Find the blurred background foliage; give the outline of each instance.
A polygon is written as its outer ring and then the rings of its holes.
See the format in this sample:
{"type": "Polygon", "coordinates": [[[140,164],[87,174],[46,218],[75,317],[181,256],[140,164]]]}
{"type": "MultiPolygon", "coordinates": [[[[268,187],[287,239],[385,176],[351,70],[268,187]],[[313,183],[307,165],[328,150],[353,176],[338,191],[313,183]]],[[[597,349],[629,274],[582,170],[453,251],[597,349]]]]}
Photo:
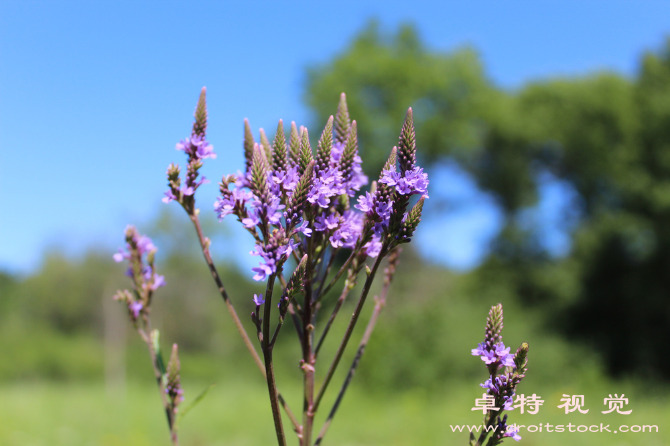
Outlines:
{"type": "MultiPolygon", "coordinates": [[[[308,68],[304,100],[313,111],[317,129],[333,111],[339,92],[346,91],[351,116],[359,122],[359,140],[366,173],[373,178],[396,141],[407,106],[414,108],[420,163],[434,176],[448,163],[468,175],[504,216],[502,226],[481,266],[461,274],[427,262],[408,244],[389,301],[355,379],[354,401],[371,406],[401,399],[406,421],[441,406],[397,395],[422,395],[430,402],[442,393],[469,404],[485,377],[481,363],[468,352],[480,342],[489,305],[504,302],[506,318],[505,338],[514,346],[529,341],[531,372],[523,386],[550,395],[595,388],[611,394],[616,386],[644,396],[648,415],[658,405],[653,398],[670,380],[670,355],[665,354],[670,315],[670,45],[643,55],[635,78],[609,73],[532,82],[515,91],[500,90],[488,77],[475,49],[467,48],[446,54],[427,49],[411,25],[387,36],[372,21],[345,51],[326,64],[308,68]],[[566,200],[560,211],[561,230],[568,238],[568,248],[557,253],[542,237],[542,221],[532,216],[544,187],[558,186],[566,200]]],[[[104,383],[112,389],[151,380],[149,361],[120,304],[110,301],[116,289],[129,287],[122,265],[113,264],[111,253],[92,250],[82,258],[68,258],[57,252],[46,253],[40,270],[26,278],[0,274],[0,381],[8,397],[24,398],[7,390],[46,380],[62,383],[64,389],[73,382],[104,383]]],[[[240,383],[257,374],[236,333],[198,251],[186,216],[172,208],[139,229],[153,238],[160,249],[158,265],[169,285],[158,292],[152,317],[166,340],[180,343],[184,380],[196,383],[240,383]]],[[[219,262],[225,283],[240,315],[251,313],[250,296],[260,290],[236,264],[219,262]]],[[[288,329],[278,345],[279,379],[296,388],[298,350],[288,329]]],[[[206,220],[206,230],[224,248],[227,238],[226,225],[206,220]]],[[[475,423],[469,411],[456,408],[453,422],[475,423]]],[[[449,210],[436,205],[426,218],[439,219],[449,210]]],[[[430,200],[438,204],[446,198],[433,187],[430,200]]],[[[389,439],[383,444],[403,444],[402,435],[389,439]]],[[[131,444],[111,436],[105,444],[131,444]]],[[[204,436],[188,444],[213,444],[204,436]]],[[[666,405],[655,413],[662,418],[670,413],[666,405]]],[[[7,444],[27,444],[13,437],[7,444]]]]}

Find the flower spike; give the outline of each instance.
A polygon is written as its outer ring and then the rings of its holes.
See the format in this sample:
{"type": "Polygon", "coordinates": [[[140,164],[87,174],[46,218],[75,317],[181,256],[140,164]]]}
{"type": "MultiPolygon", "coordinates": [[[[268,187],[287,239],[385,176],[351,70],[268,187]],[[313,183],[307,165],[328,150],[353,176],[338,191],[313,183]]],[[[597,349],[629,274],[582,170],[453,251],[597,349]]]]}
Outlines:
{"type": "Polygon", "coordinates": [[[399,138],[398,149],[398,155],[401,174],[413,169],[416,162],[416,147],[415,132],[413,122],[413,115],[412,108],[409,108],[407,112],[405,121],[399,138]]]}
{"type": "Polygon", "coordinates": [[[351,124],[350,120],[349,113],[346,101],[346,97],[345,93],[341,93],[340,100],[335,117],[334,127],[335,133],[335,138],[337,143],[343,144],[347,138],[349,133],[351,124]]]}
{"type": "Polygon", "coordinates": [[[195,121],[193,127],[192,134],[197,135],[203,138],[205,137],[207,125],[207,116],[208,118],[206,103],[206,87],[203,87],[196,107],[195,114],[195,121]]]}
{"type": "Polygon", "coordinates": [[[283,125],[283,121],[279,120],[275,137],[272,148],[273,157],[272,161],[273,171],[288,171],[288,156],[286,140],[283,125]]]}
{"type": "Polygon", "coordinates": [[[246,170],[248,171],[251,166],[253,157],[254,146],[255,142],[248,119],[246,117],[244,120],[244,144],[243,142],[245,159],[246,170]]]}

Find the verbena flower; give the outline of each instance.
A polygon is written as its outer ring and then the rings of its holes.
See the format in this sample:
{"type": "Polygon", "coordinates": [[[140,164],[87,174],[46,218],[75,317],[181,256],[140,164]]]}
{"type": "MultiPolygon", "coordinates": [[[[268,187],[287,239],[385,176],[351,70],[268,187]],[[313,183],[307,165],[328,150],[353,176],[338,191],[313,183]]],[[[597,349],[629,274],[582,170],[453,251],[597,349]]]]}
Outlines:
{"type": "Polygon", "coordinates": [[[256,306],[259,306],[265,303],[265,301],[262,294],[258,295],[254,294],[253,301],[256,306]]]}
{"type": "Polygon", "coordinates": [[[505,415],[502,420],[498,416],[498,426],[496,430],[496,436],[499,440],[505,437],[510,437],[516,441],[520,441],[522,437],[518,435],[519,431],[519,427],[508,426],[506,420],[507,422],[507,415],[505,415]]]}
{"type": "Polygon", "coordinates": [[[379,181],[390,186],[394,186],[400,195],[426,194],[429,181],[426,173],[419,167],[415,167],[411,170],[405,171],[403,175],[401,172],[384,170],[382,177],[379,181]]]}
{"type": "Polygon", "coordinates": [[[486,434],[482,433],[478,444],[487,444],[496,445],[502,442],[503,437],[511,437],[518,442],[521,438],[518,434],[518,429],[507,429],[507,415],[501,420],[499,415],[504,411],[510,411],[514,409],[514,397],[516,393],[516,388],[525,375],[527,368],[527,360],[528,344],[524,343],[518,348],[515,354],[510,354],[510,348],[505,346],[502,341],[503,315],[502,304],[492,306],[487,319],[484,341],[479,344],[476,348],[471,350],[472,355],[479,356],[486,365],[489,372],[489,378],[479,386],[487,390],[487,393],[495,398],[494,406],[500,409],[491,412],[485,422],[486,426],[495,426],[494,417],[498,415],[498,427],[493,437],[488,443],[484,443],[486,434]]]}
{"type": "MultiPolygon", "coordinates": [[[[281,120],[275,141],[271,147],[265,134],[261,131],[261,143],[256,142],[246,119],[244,141],[245,171],[224,178],[220,184],[221,194],[213,206],[220,221],[232,213],[255,238],[256,245],[250,254],[261,258],[260,264],[252,269],[255,280],[260,281],[277,272],[295,249],[304,254],[305,240],[315,232],[323,234],[319,240],[326,240],[333,249],[357,249],[371,257],[376,257],[382,252],[384,241],[390,236],[388,249],[400,243],[408,242],[420,219],[421,207],[415,210],[413,217],[408,220],[408,197],[417,193],[426,197],[428,178],[420,167],[414,166],[416,146],[414,140],[401,133],[407,169],[397,172],[395,154],[392,163],[388,163],[379,180],[383,190],[367,191],[356,199],[356,194],[368,181],[361,168],[362,159],[358,154],[356,121],[334,127],[332,117],[321,136],[315,154],[310,146],[307,129],[292,124],[291,139],[287,145],[281,120]],[[357,204],[350,209],[351,198],[357,204]]],[[[411,108],[403,132],[413,132],[411,108]]]]}
{"type": "Polygon", "coordinates": [[[136,321],[151,302],[151,294],[160,287],[165,286],[165,278],[155,272],[154,259],[157,249],[149,237],[139,234],[134,226],[128,225],[125,232],[126,246],[113,255],[113,259],[117,262],[127,261],[129,266],[125,274],[132,279],[135,292],[119,291],[114,298],[125,303],[132,321],[136,321]]]}
{"type": "Polygon", "coordinates": [[[472,349],[472,355],[476,356],[480,356],[483,361],[488,365],[497,363],[498,365],[510,367],[514,367],[513,354],[509,354],[510,348],[505,346],[504,343],[500,342],[494,345],[493,348],[489,348],[485,342],[481,342],[476,349],[472,349]]]}
{"type": "Polygon", "coordinates": [[[190,136],[176,144],[176,150],[183,151],[187,156],[187,167],[183,186],[180,174],[180,169],[178,165],[171,164],[167,169],[168,189],[164,194],[163,202],[177,201],[190,212],[194,212],[193,203],[193,195],[200,186],[209,182],[204,176],[198,180],[199,170],[203,164],[203,160],[210,158],[215,159],[216,155],[211,144],[206,139],[207,116],[206,103],[206,89],[203,87],[195,112],[195,119],[190,136]]]}

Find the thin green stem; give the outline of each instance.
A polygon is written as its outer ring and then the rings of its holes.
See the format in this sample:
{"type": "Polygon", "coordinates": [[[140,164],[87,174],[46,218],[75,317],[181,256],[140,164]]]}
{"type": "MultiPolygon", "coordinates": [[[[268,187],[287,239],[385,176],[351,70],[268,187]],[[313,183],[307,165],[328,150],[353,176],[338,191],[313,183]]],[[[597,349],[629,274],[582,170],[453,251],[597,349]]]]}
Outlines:
{"type": "Polygon", "coordinates": [[[353,377],[367,346],[379,316],[386,304],[386,299],[395,270],[397,263],[397,253],[396,256],[389,261],[389,268],[385,271],[386,275],[383,287],[379,297],[375,299],[375,306],[363,336],[357,349],[357,352],[347,375],[334,404],[315,442],[315,446],[320,445],[331,424],[334,417],[343,399],[345,393],[353,377]]]}
{"type": "Polygon", "coordinates": [[[340,405],[346,391],[354,375],[358,365],[363,355],[372,333],[379,315],[384,305],[379,300],[376,305],[363,337],[359,344],[356,355],[343,384],[339,392],[336,400],[315,442],[315,446],[320,445],[331,424],[334,417],[340,405]]]}
{"type": "Polygon", "coordinates": [[[262,346],[265,363],[266,377],[275,427],[278,443],[279,446],[286,446],[286,441],[279,406],[279,399],[275,381],[272,357],[272,347],[270,343],[270,321],[272,305],[272,296],[276,273],[268,277],[264,307],[263,326],[263,337],[262,346]]]}
{"type": "Polygon", "coordinates": [[[327,294],[334,285],[348,268],[351,263],[358,253],[359,249],[353,249],[349,257],[338,271],[331,281],[328,284],[317,296],[318,301],[323,295],[327,294]]]}
{"type": "Polygon", "coordinates": [[[327,322],[323,332],[320,337],[314,352],[315,357],[318,357],[318,354],[322,345],[339,311],[351,289],[348,283],[345,282],[344,287],[327,322]]]}
{"type": "MultiPolygon", "coordinates": [[[[189,216],[195,228],[202,252],[220,294],[223,299],[227,309],[247,349],[251,354],[254,361],[263,375],[264,379],[267,379],[267,374],[265,366],[258,353],[254,347],[243,326],[226,291],[216,267],[213,262],[209,248],[209,240],[204,236],[198,216],[195,212],[190,212],[189,216]]],[[[282,406],[292,421],[296,418],[278,390],[277,391],[282,406]]],[[[294,423],[294,430],[299,431],[301,426],[297,423],[294,423]]]]}
{"type": "MultiPolygon", "coordinates": [[[[144,342],[146,343],[150,354],[151,361],[162,402],[166,415],[172,444],[178,446],[179,442],[175,423],[176,419],[174,411],[170,407],[166,394],[163,381],[162,373],[158,366],[158,360],[157,360],[159,352],[156,352],[150,337],[143,328],[138,326],[137,329],[144,342]]],[[[145,321],[145,326],[150,333],[150,326],[147,319],[145,321]]]]}
{"type": "Polygon", "coordinates": [[[369,274],[366,280],[356,307],[345,332],[343,339],[329,368],[323,383],[314,402],[314,406],[313,410],[315,413],[340,361],[345,349],[352,334],[360,314],[375,277],[378,268],[382,259],[386,253],[387,246],[385,244],[377,257],[369,274]]]}
{"type": "MultiPolygon", "coordinates": [[[[314,356],[312,350],[312,335],[313,327],[312,323],[313,273],[313,262],[307,261],[305,273],[304,298],[302,317],[303,332],[302,333],[302,345],[303,357],[301,363],[304,375],[303,380],[303,418],[301,446],[310,446],[314,414],[313,406],[314,384],[314,356]]],[[[310,238],[307,243],[307,251],[308,259],[312,257],[314,248],[313,238],[310,238]]]]}
{"type": "Polygon", "coordinates": [[[326,279],[327,279],[335,259],[336,255],[339,250],[340,249],[336,248],[331,251],[328,263],[324,274],[320,281],[319,286],[316,293],[317,298],[315,299],[319,302],[325,293],[322,292],[326,279]]]}

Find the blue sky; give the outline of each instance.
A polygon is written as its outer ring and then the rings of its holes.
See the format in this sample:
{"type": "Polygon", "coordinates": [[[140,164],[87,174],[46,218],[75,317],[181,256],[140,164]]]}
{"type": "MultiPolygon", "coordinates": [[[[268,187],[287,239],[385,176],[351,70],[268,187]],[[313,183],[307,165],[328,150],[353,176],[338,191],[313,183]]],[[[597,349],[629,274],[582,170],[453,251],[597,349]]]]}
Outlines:
{"type": "MultiPolygon", "coordinates": [[[[38,266],[45,249],[58,247],[73,255],[96,243],[113,249],[120,244],[125,224],[147,222],[160,210],[166,165],[183,159],[174,149],[175,142],[188,135],[199,90],[207,85],[210,122],[208,136],[220,157],[204,166],[204,174],[214,180],[241,167],[242,119],[248,116],[253,127],[275,128],[278,118],[309,124],[309,110],[301,103],[305,66],[325,62],[342,50],[371,17],[377,17],[385,30],[392,31],[403,21],[416,24],[424,41],[432,50],[449,51],[466,44],[478,49],[491,80],[510,90],[530,80],[556,76],[581,75],[604,68],[633,76],[641,51],[658,49],[670,31],[670,4],[663,1],[579,1],[373,2],[270,2],[22,1],[1,0],[0,9],[0,269],[25,274],[38,266]]],[[[448,167],[433,178],[433,187],[445,187],[448,197],[484,200],[449,217],[436,216],[429,220],[417,244],[429,258],[461,270],[476,265],[495,230],[499,216],[466,178],[448,167]],[[429,242],[437,231],[448,235],[439,246],[429,242]]],[[[548,188],[542,206],[548,224],[547,236],[561,251],[566,249],[566,239],[551,229],[552,211],[561,200],[561,192],[548,188]]],[[[216,195],[216,183],[200,190],[201,207],[207,212],[216,195]]]]}

